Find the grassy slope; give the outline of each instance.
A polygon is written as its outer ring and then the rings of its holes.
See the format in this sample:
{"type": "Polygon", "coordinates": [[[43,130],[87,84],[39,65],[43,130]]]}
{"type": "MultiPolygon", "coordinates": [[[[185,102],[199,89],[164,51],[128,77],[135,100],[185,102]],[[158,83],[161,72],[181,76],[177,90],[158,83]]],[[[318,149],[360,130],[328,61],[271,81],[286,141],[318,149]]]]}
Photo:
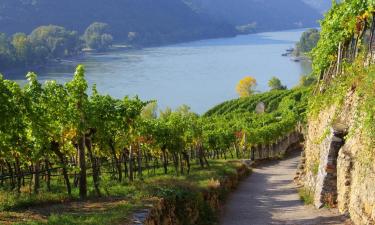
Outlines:
{"type": "MultiPolygon", "coordinates": [[[[3,190],[0,193],[0,225],[3,221],[12,224],[88,224],[92,225],[101,224],[122,224],[129,219],[130,215],[136,210],[145,207],[154,197],[171,197],[179,194],[187,190],[193,192],[205,189],[217,184],[222,179],[235,173],[237,168],[241,166],[241,163],[222,160],[210,161],[210,168],[200,169],[198,165],[193,165],[192,170],[190,175],[175,176],[171,166],[169,175],[164,175],[161,169],[144,173],[144,180],[131,183],[124,182],[120,184],[114,181],[110,181],[109,177],[104,177],[101,187],[105,197],[99,199],[92,196],[89,200],[82,202],[78,201],[78,194],[76,189],[74,189],[73,198],[69,199],[67,195],[63,194],[63,183],[54,180],[53,185],[53,189],[51,193],[44,188],[38,195],[30,195],[26,189],[21,195],[3,190]]],[[[90,187],[92,187],[92,181],[90,181],[90,187]]]]}
{"type": "Polygon", "coordinates": [[[214,107],[205,113],[204,117],[205,116],[225,115],[231,113],[241,113],[250,111],[254,111],[258,103],[262,102],[265,103],[268,112],[274,111],[278,106],[278,105],[284,97],[288,96],[294,93],[294,91],[288,90],[277,90],[253,95],[249,97],[230,100],[222,103],[214,107]]]}

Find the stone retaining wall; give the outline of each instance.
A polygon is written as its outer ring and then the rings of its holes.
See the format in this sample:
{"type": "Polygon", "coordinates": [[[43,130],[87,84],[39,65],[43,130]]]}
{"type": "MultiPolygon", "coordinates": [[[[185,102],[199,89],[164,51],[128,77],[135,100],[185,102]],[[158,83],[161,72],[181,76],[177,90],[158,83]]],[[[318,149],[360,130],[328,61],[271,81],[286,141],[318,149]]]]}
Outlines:
{"type": "Polygon", "coordinates": [[[250,174],[250,168],[244,164],[239,168],[237,169],[237,173],[222,180],[218,186],[196,193],[196,197],[177,200],[175,199],[157,199],[149,210],[144,210],[139,212],[134,215],[133,224],[155,225],[179,225],[212,224],[217,218],[222,201],[225,199],[226,195],[236,188],[240,180],[244,178],[250,174]]]}
{"type": "MultiPolygon", "coordinates": [[[[249,167],[245,162],[243,166],[238,169],[236,174],[221,180],[219,185],[217,187],[204,190],[200,193],[202,199],[186,199],[181,205],[173,199],[174,200],[159,199],[154,203],[150,210],[146,210],[140,211],[134,215],[134,224],[155,225],[179,225],[212,224],[220,209],[221,204],[225,198],[225,196],[233,190],[238,184],[240,180],[249,174],[249,167]],[[180,215],[182,211],[184,215],[180,215]]],[[[273,144],[254,147],[251,149],[253,161],[281,158],[290,151],[297,149],[301,149],[300,145],[303,140],[303,136],[297,128],[297,130],[290,133],[273,144]]]]}
{"type": "Polygon", "coordinates": [[[304,150],[296,177],[296,182],[314,194],[314,203],[316,207],[329,206],[337,207],[342,214],[349,214],[354,224],[362,225],[375,225],[375,163],[371,155],[375,150],[364,145],[363,139],[363,135],[355,124],[356,111],[358,99],[353,91],[346,96],[344,106],[338,110],[334,105],[322,111],[317,118],[311,119],[308,123],[305,146],[304,150]],[[335,130],[336,124],[348,128],[346,132],[351,135],[344,137],[335,130]]]}
{"type": "Polygon", "coordinates": [[[287,135],[285,137],[281,138],[274,143],[273,144],[256,146],[252,147],[251,152],[251,160],[253,161],[267,159],[279,158],[283,156],[290,151],[301,148],[300,144],[303,142],[303,136],[299,130],[298,130],[291,132],[287,135]]]}

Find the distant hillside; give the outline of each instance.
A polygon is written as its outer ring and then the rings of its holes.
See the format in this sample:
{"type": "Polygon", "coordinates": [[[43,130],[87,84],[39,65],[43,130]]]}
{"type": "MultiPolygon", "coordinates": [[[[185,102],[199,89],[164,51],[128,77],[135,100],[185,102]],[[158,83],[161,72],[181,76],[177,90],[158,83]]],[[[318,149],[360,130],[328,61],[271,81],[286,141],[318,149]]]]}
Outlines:
{"type": "Polygon", "coordinates": [[[313,27],[317,25],[316,21],[321,18],[320,13],[315,9],[301,0],[290,0],[286,1],[276,0],[201,0],[184,0],[190,5],[198,11],[205,14],[218,21],[225,21],[237,26],[246,26],[251,29],[248,31],[258,31],[287,29],[305,27],[313,27]]]}
{"type": "Polygon", "coordinates": [[[332,2],[328,0],[302,0],[307,4],[308,4],[312,7],[316,9],[320,12],[323,13],[327,11],[327,10],[331,8],[332,4],[332,2]]]}
{"type": "Polygon", "coordinates": [[[156,45],[174,42],[181,42],[199,39],[218,37],[232,36],[237,33],[235,26],[241,26],[246,31],[253,32],[317,26],[315,22],[321,15],[314,9],[300,0],[290,0],[286,1],[276,0],[0,0],[0,32],[11,34],[18,32],[29,33],[38,26],[51,24],[65,27],[70,30],[75,30],[81,33],[93,22],[103,22],[109,24],[112,34],[116,41],[130,41],[135,44],[146,45],[156,45]]]}
{"type": "Polygon", "coordinates": [[[233,27],[222,22],[215,22],[202,16],[195,12],[183,2],[179,0],[62,0],[0,0],[0,32],[4,32],[10,34],[18,32],[23,32],[28,33],[38,26],[51,24],[63,26],[69,29],[78,31],[82,33],[87,26],[96,21],[107,23],[110,25],[113,36],[118,40],[127,40],[129,32],[136,32],[136,42],[144,44],[158,44],[191,40],[221,36],[230,36],[235,35],[235,31],[233,27]]]}

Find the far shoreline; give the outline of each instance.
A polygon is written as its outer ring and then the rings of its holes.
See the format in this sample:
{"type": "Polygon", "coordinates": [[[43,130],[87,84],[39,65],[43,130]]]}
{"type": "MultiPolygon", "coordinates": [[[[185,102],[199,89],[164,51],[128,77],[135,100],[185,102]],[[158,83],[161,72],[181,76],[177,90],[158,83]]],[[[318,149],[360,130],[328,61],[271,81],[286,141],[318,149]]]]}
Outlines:
{"type": "Polygon", "coordinates": [[[189,41],[173,42],[161,44],[139,46],[135,45],[131,45],[121,42],[117,42],[112,45],[108,50],[99,52],[94,50],[83,49],[79,54],[59,59],[51,59],[47,61],[43,64],[30,66],[19,66],[16,68],[7,69],[3,71],[0,71],[0,74],[4,76],[7,79],[14,79],[20,76],[11,74],[24,74],[25,77],[28,72],[35,72],[54,65],[60,65],[64,62],[74,63],[79,64],[79,60],[83,59],[89,55],[94,55],[107,54],[113,52],[131,50],[139,50],[153,48],[173,46],[177,46],[181,44],[187,44],[192,43],[209,40],[215,40],[235,38],[235,37],[275,32],[296,31],[312,28],[310,27],[302,27],[300,28],[282,29],[268,30],[264,30],[255,32],[251,32],[243,33],[239,32],[235,35],[231,36],[223,36],[208,38],[197,39],[189,41]]]}

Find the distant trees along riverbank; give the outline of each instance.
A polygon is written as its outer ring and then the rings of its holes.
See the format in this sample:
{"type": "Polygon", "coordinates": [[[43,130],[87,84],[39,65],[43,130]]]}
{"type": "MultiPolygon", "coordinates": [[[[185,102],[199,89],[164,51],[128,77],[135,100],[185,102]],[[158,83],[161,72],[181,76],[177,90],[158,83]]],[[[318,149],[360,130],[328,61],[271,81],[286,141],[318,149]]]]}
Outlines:
{"type": "Polygon", "coordinates": [[[108,25],[104,23],[95,22],[88,27],[83,35],[81,37],[78,32],[68,30],[63,27],[52,25],[38,27],[28,35],[23,33],[17,33],[10,37],[3,33],[0,33],[0,69],[6,69],[14,67],[38,65],[44,64],[49,60],[62,58],[79,55],[85,47],[92,50],[101,51],[108,49],[112,44],[113,38],[109,31],[108,25]]]}
{"type": "Polygon", "coordinates": [[[318,42],[320,38],[320,33],[318,29],[309,29],[303,33],[301,37],[299,42],[296,45],[296,49],[295,47],[294,54],[297,56],[299,56],[310,52],[316,47],[318,42]]]}

